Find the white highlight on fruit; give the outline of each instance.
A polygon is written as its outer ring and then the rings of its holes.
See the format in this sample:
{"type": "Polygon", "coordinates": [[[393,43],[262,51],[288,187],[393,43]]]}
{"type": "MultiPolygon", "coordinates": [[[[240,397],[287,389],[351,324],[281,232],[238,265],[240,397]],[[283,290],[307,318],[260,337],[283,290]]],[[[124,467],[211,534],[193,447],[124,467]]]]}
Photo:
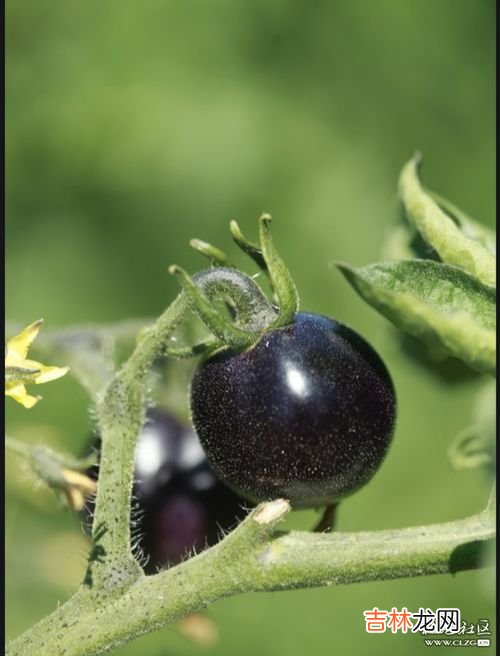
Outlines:
{"type": "Polygon", "coordinates": [[[286,375],[287,383],[290,388],[295,394],[301,398],[306,398],[309,394],[309,387],[306,379],[302,373],[293,366],[288,365],[286,369],[286,375]]]}

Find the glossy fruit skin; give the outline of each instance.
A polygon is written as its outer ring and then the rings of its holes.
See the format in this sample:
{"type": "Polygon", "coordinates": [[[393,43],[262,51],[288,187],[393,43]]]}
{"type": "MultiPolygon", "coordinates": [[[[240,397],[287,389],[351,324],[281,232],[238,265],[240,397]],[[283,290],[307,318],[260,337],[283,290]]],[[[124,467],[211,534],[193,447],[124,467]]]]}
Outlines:
{"type": "Polygon", "coordinates": [[[287,498],[295,508],[321,506],[333,503],[357,490],[370,480],[384,459],[392,438],[396,415],[396,402],[393,384],[385,365],[370,345],[354,331],[330,318],[315,314],[297,313],[291,326],[266,332],[252,348],[240,353],[229,350],[221,351],[199,365],[191,384],[191,410],[193,424],[210,463],[220,478],[241,495],[256,502],[278,498],[287,498]]]}
{"type": "MultiPolygon", "coordinates": [[[[247,514],[243,508],[249,504],[222,483],[216,476],[207,461],[198,439],[192,428],[183,425],[170,415],[160,409],[148,409],[146,417],[146,422],[139,436],[135,456],[135,480],[133,488],[132,517],[132,534],[137,538],[138,546],[143,553],[141,560],[146,573],[154,573],[163,567],[181,562],[193,550],[197,552],[218,542],[221,536],[221,529],[229,531],[247,514]]],[[[95,479],[98,475],[98,467],[93,467],[90,473],[95,479]]],[[[98,451],[100,447],[100,440],[95,440],[93,446],[98,451]]]]}

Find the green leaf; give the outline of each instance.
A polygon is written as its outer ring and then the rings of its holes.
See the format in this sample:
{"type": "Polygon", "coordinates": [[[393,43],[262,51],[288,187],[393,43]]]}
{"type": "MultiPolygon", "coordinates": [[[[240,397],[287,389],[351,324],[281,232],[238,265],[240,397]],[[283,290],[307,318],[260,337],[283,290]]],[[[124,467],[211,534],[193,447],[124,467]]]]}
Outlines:
{"type": "Polygon", "coordinates": [[[460,227],[460,220],[463,226],[468,226],[469,232],[472,227],[471,223],[464,214],[454,208],[454,214],[449,207],[447,211],[453,213],[455,218],[451,218],[423,188],[419,180],[417,170],[421,156],[417,155],[404,166],[399,179],[399,193],[409,220],[421,234],[423,238],[438,254],[441,260],[445,263],[459,267],[476,277],[486,285],[495,285],[496,275],[496,260],[490,251],[477,239],[478,233],[477,228],[473,237],[467,236],[465,229],[460,227]]]}
{"type": "Polygon", "coordinates": [[[441,348],[450,355],[460,358],[473,368],[483,372],[494,373],[496,368],[495,327],[496,289],[479,282],[476,278],[456,267],[428,260],[409,260],[373,264],[362,268],[354,268],[342,263],[337,264],[342,273],[364,300],[404,331],[420,339],[430,346],[441,348]]]}
{"type": "Polygon", "coordinates": [[[431,190],[426,189],[426,191],[436,202],[439,206],[460,228],[465,236],[476,241],[486,248],[492,255],[496,257],[496,235],[495,231],[473,219],[449,201],[431,190]]]}

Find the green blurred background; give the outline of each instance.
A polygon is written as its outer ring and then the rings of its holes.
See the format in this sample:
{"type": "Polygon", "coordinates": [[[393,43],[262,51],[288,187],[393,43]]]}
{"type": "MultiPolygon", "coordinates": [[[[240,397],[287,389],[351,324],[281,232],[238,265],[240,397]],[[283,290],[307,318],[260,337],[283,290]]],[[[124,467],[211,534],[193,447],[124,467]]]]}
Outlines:
{"type": "MultiPolygon", "coordinates": [[[[191,237],[203,238],[234,254],[227,223],[235,217],[245,232],[255,236],[260,212],[272,212],[275,241],[289,264],[301,294],[302,308],[329,314],[352,326],[373,343],[391,369],[399,398],[399,423],[393,447],[380,472],[367,487],[345,502],[339,513],[339,530],[370,530],[461,518],[480,509],[487,497],[487,484],[479,472],[453,472],[445,452],[456,433],[468,423],[475,392],[483,380],[476,376],[441,376],[401,350],[398,337],[389,324],[361,301],[331,264],[335,259],[361,265],[377,260],[387,231],[398,216],[396,188],[399,169],[417,148],[424,153],[423,181],[479,220],[494,223],[494,29],[494,0],[346,0],[219,2],[140,0],[71,2],[59,0],[7,0],[6,7],[6,105],[7,317],[25,324],[43,316],[48,328],[82,322],[110,322],[132,317],[158,315],[178,291],[166,269],[174,261],[194,272],[205,264],[187,245],[191,237]]],[[[207,611],[219,626],[219,643],[205,652],[222,656],[330,654],[424,654],[427,649],[420,635],[366,635],[362,610],[374,608],[460,607],[464,619],[493,618],[491,573],[472,573],[285,593],[245,595],[217,603],[207,611]]],[[[8,457],[6,510],[7,634],[11,639],[75,591],[85,565],[86,544],[77,520],[59,507],[52,493],[36,486],[18,461],[8,457]]],[[[7,400],[7,428],[12,435],[81,453],[91,422],[86,394],[67,377],[42,389],[44,401],[28,412],[7,400]]],[[[121,655],[194,655],[203,651],[170,627],[115,651],[121,655]]],[[[312,511],[293,515],[289,526],[307,528],[316,520],[312,511]]]]}

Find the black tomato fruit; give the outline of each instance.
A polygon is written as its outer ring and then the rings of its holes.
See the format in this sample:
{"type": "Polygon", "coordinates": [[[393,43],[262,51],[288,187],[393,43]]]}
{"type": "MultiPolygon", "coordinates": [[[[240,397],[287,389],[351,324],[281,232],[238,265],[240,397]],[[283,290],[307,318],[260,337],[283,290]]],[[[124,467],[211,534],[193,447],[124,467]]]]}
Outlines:
{"type": "MultiPolygon", "coordinates": [[[[184,426],[167,413],[157,409],[148,409],[144,426],[139,436],[135,454],[135,480],[133,488],[132,521],[132,533],[144,556],[144,568],[147,573],[155,573],[159,568],[181,562],[192,549],[198,552],[208,546],[215,544],[221,537],[221,529],[225,531],[232,529],[245,514],[243,508],[247,503],[218,479],[209,464],[193,428],[184,426]]],[[[98,475],[98,466],[89,471],[95,479],[98,475]]],[[[100,442],[98,438],[93,445],[99,454],[100,442]]],[[[87,513],[93,509],[88,503],[87,513]]]]}
{"type": "Polygon", "coordinates": [[[296,508],[329,505],[354,492],[370,480],[382,462],[392,438],[396,412],[395,393],[389,373],[379,356],[367,342],[351,329],[327,317],[306,313],[297,313],[291,326],[268,331],[248,350],[240,353],[230,350],[219,351],[198,366],[191,384],[191,409],[193,424],[210,463],[221,479],[241,495],[254,502],[284,497],[296,508]]]}

